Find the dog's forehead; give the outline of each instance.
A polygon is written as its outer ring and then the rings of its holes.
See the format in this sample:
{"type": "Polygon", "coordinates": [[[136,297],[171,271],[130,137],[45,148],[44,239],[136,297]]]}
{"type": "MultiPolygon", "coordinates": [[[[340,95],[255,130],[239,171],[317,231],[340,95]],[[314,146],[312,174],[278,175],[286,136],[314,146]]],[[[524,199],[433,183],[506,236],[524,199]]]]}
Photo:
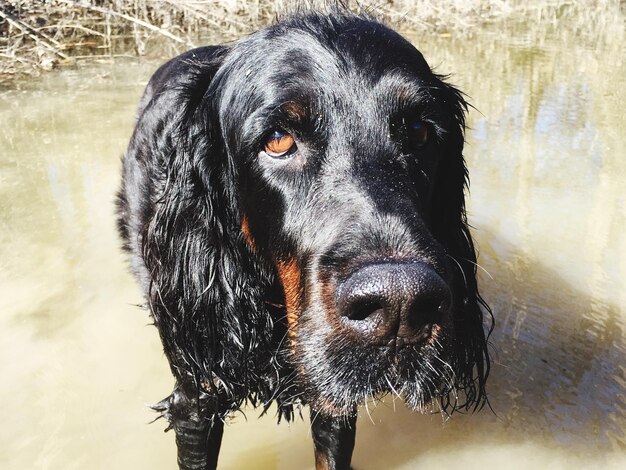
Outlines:
{"type": "Polygon", "coordinates": [[[326,95],[336,99],[342,90],[351,89],[396,91],[401,94],[406,84],[421,79],[429,80],[432,74],[428,65],[419,51],[399,34],[379,23],[359,18],[345,20],[344,28],[334,29],[325,24],[316,24],[316,28],[287,24],[279,24],[252,35],[234,46],[222,69],[229,75],[229,80],[224,81],[226,95],[232,98],[246,99],[250,96],[268,103],[276,102],[281,96],[313,94],[318,97],[326,95]],[[347,86],[338,87],[342,83],[347,86]]]}

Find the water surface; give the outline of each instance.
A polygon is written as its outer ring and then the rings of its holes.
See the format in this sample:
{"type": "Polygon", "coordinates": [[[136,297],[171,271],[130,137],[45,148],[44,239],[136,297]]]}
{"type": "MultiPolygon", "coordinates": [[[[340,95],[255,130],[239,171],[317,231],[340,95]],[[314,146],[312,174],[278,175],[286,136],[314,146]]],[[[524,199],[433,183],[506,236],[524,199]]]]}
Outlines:
{"type": "MultiPolygon", "coordinates": [[[[415,415],[391,400],[361,415],[353,466],[359,470],[389,468],[623,468],[626,463],[626,291],[623,280],[626,274],[626,67],[622,16],[595,30],[570,20],[497,26],[462,39],[449,35],[412,37],[431,64],[467,93],[477,109],[471,111],[466,152],[472,179],[469,215],[480,250],[482,292],[494,309],[497,325],[491,339],[494,363],[489,389],[494,413],[486,410],[476,415],[415,415]]],[[[119,161],[131,132],[136,104],[142,89],[158,62],[104,63],[59,71],[0,92],[0,355],[3,383],[0,393],[4,411],[0,437],[0,468],[18,469],[174,468],[174,435],[163,433],[164,423],[146,424],[155,417],[143,404],[156,402],[171,392],[172,380],[155,331],[142,308],[140,294],[123,261],[114,227],[113,196],[118,184],[119,161]]],[[[272,416],[258,419],[256,411],[247,411],[228,426],[220,460],[224,469],[260,468],[269,469],[312,468],[313,459],[307,422],[276,426],[272,416]]]]}

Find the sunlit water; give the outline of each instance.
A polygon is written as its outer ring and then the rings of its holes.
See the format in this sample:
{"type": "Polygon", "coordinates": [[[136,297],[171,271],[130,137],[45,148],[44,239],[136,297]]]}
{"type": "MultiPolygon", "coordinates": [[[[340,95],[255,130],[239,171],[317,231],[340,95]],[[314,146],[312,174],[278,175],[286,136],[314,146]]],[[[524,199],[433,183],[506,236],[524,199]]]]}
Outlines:
{"type": "MultiPolygon", "coordinates": [[[[361,413],[353,466],[358,470],[393,468],[626,468],[626,444],[626,291],[623,280],[626,274],[626,73],[623,22],[597,36],[576,30],[577,25],[534,26],[530,24],[484,31],[464,40],[443,36],[414,38],[428,60],[466,92],[477,109],[471,112],[467,151],[472,180],[469,214],[480,250],[482,292],[494,309],[497,325],[491,339],[494,363],[489,389],[492,408],[475,415],[455,415],[450,419],[412,414],[393,401],[361,413]]],[[[0,469],[173,469],[175,460],[174,436],[163,432],[164,422],[148,425],[155,415],[144,406],[168,395],[173,383],[156,334],[140,304],[140,294],[124,263],[114,228],[113,196],[118,184],[119,160],[131,132],[138,96],[158,62],[102,64],[57,72],[0,92],[0,344],[2,424],[0,428],[0,469]]],[[[223,469],[312,469],[313,460],[307,421],[277,426],[272,416],[257,419],[258,411],[236,416],[227,428],[220,461],[223,469]]]]}

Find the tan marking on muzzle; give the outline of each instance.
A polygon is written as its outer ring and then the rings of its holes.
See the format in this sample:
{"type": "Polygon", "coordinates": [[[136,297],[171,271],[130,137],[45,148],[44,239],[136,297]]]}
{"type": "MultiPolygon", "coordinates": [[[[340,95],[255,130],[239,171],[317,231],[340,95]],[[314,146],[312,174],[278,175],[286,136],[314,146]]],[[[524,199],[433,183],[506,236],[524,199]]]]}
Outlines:
{"type": "Polygon", "coordinates": [[[252,236],[249,225],[249,222],[246,214],[243,214],[241,222],[241,227],[242,233],[247,244],[252,252],[256,254],[256,247],[253,236],[252,236]]]}
{"type": "Polygon", "coordinates": [[[302,275],[299,264],[295,258],[291,258],[286,260],[281,260],[277,262],[277,269],[279,278],[284,291],[286,311],[286,315],[289,328],[289,335],[293,338],[295,333],[294,328],[302,308],[303,299],[302,284],[302,275]]]}

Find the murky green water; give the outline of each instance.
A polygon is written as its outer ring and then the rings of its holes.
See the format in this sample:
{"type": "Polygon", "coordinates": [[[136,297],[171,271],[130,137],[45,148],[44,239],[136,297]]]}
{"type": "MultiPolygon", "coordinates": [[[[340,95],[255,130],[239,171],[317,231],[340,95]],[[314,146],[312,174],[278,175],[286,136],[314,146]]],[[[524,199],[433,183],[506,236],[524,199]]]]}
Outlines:
{"type": "MultiPolygon", "coordinates": [[[[527,24],[490,29],[467,39],[422,36],[414,39],[428,59],[465,91],[478,110],[471,113],[467,152],[472,178],[470,217],[480,249],[482,291],[495,310],[497,328],[492,337],[494,364],[490,386],[491,402],[496,414],[454,415],[452,419],[411,414],[391,401],[361,416],[353,465],[360,470],[390,468],[626,468],[626,288],[626,61],[623,16],[594,30],[575,23],[527,24]]],[[[0,468],[75,469],[174,468],[174,435],[163,433],[164,423],[146,424],[155,416],[144,406],[168,395],[173,384],[157,336],[144,311],[134,306],[142,300],[119,252],[113,217],[113,195],[118,183],[119,161],[131,132],[137,100],[156,62],[104,64],[57,72],[0,93],[0,348],[2,423],[0,430],[0,468]]],[[[312,451],[306,422],[276,426],[272,417],[258,420],[253,410],[227,428],[221,459],[222,468],[300,469],[312,467],[312,451]]]]}

